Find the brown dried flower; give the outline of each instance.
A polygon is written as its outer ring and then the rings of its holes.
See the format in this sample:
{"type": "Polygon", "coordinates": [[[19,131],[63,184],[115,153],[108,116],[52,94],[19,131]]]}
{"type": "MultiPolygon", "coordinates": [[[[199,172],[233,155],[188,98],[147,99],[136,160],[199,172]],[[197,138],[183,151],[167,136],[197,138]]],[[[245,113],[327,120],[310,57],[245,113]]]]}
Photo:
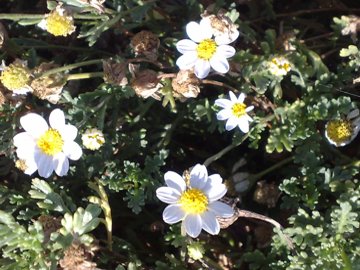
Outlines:
{"type": "Polygon", "coordinates": [[[110,59],[106,60],[103,60],[104,79],[107,83],[119,86],[124,86],[128,84],[128,80],[126,76],[127,67],[127,63],[123,62],[119,63],[114,60],[110,59]]]}
{"type": "Polygon", "coordinates": [[[152,70],[147,69],[135,73],[135,76],[131,83],[131,85],[137,95],[145,99],[151,96],[155,99],[160,100],[160,96],[158,92],[163,86],[160,82],[160,80],[156,72],[152,70]]]}
{"type": "Polygon", "coordinates": [[[61,217],[55,217],[47,215],[41,215],[38,219],[38,220],[42,225],[44,233],[44,243],[47,243],[50,239],[50,237],[51,233],[55,232],[62,227],[61,222],[61,217]]]}
{"type": "Polygon", "coordinates": [[[347,23],[346,27],[343,28],[341,32],[342,35],[350,35],[353,40],[356,40],[357,36],[357,32],[360,31],[360,17],[354,15],[351,15],[347,16],[341,16],[341,20],[344,21],[348,22],[347,23]]]}
{"type": "MultiPolygon", "coordinates": [[[[40,77],[33,79],[30,85],[33,90],[33,94],[39,98],[43,100],[47,100],[55,105],[59,101],[63,87],[66,83],[65,77],[61,73],[57,73],[52,75],[40,77]]],[[[49,63],[43,63],[34,69],[35,76],[43,73],[51,69],[58,67],[59,66],[51,62],[49,63]]]]}
{"type": "Polygon", "coordinates": [[[147,58],[152,61],[156,60],[158,56],[158,49],[160,44],[160,40],[159,39],[156,35],[149,31],[144,30],[134,35],[131,41],[131,47],[132,47],[134,51],[136,56],[141,55],[145,56],[147,58]]]}
{"type": "Polygon", "coordinates": [[[193,72],[192,70],[180,70],[172,81],[172,86],[174,91],[173,93],[174,97],[180,100],[180,101],[184,101],[189,98],[193,98],[197,97],[200,92],[200,87],[199,89],[200,81],[193,72]]]}
{"type": "Polygon", "coordinates": [[[64,257],[59,261],[60,265],[63,270],[99,270],[96,263],[92,262],[92,258],[94,257],[94,252],[98,249],[96,246],[92,246],[88,247],[83,244],[73,243],[64,253],[64,257]]]}
{"type": "Polygon", "coordinates": [[[3,48],[8,38],[8,33],[3,24],[0,21],[0,49],[3,48]]]}
{"type": "Polygon", "coordinates": [[[265,181],[261,181],[257,183],[256,191],[255,189],[253,198],[256,202],[260,204],[267,205],[268,208],[271,208],[275,207],[281,193],[278,188],[274,183],[266,183],[265,181]]]}

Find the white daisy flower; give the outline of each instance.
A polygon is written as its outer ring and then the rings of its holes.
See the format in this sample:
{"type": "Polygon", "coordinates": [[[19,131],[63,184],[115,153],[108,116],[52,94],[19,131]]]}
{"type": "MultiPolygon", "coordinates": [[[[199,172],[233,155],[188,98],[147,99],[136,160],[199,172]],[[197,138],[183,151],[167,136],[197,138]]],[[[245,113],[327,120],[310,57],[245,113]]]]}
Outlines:
{"type": "Polygon", "coordinates": [[[162,201],[169,204],[165,209],[163,213],[163,218],[166,223],[173,224],[182,221],[182,227],[190,237],[198,237],[202,229],[210,234],[214,235],[218,234],[220,230],[220,226],[216,217],[231,217],[233,214],[233,209],[227,204],[217,201],[225,195],[227,191],[226,187],[222,182],[222,177],[218,174],[208,175],[207,168],[203,165],[198,164],[190,171],[190,178],[188,182],[180,175],[172,171],[165,173],[164,177],[167,187],[161,187],[156,190],[156,196],[162,201]]]}
{"type": "Polygon", "coordinates": [[[281,77],[286,75],[291,69],[291,65],[289,61],[285,58],[281,56],[280,57],[276,57],[272,58],[270,62],[268,62],[269,69],[270,73],[278,77],[281,77]]]}
{"type": "Polygon", "coordinates": [[[227,131],[234,129],[237,125],[243,133],[247,133],[249,130],[249,122],[252,122],[253,120],[247,113],[253,110],[255,106],[250,106],[248,107],[243,103],[246,96],[245,94],[241,93],[238,98],[235,95],[231,90],[229,93],[231,99],[217,99],[215,102],[216,105],[223,108],[222,110],[217,113],[217,120],[227,120],[225,127],[227,131]]]}
{"type": "Polygon", "coordinates": [[[355,139],[358,134],[360,130],[360,123],[359,108],[354,110],[350,111],[346,118],[347,119],[336,119],[328,121],[325,127],[325,135],[329,142],[334,145],[338,147],[344,146],[349,144],[355,139]]]}
{"type": "Polygon", "coordinates": [[[200,23],[194,22],[187,23],[186,30],[187,34],[190,39],[184,39],[177,42],[176,47],[179,52],[184,54],[178,58],[176,62],[177,66],[182,70],[190,69],[194,67],[194,72],[197,77],[201,79],[205,78],[209,73],[211,68],[220,73],[225,73],[229,71],[229,64],[227,60],[235,54],[235,50],[233,47],[226,44],[219,44],[216,40],[212,39],[213,34],[213,30],[207,21],[201,20],[200,23]]]}
{"type": "Polygon", "coordinates": [[[102,131],[99,130],[95,128],[89,128],[91,129],[87,129],[81,138],[82,138],[82,142],[85,147],[85,148],[95,151],[93,150],[97,150],[105,143],[105,139],[103,134],[102,131]]]}
{"type": "Polygon", "coordinates": [[[41,29],[45,30],[55,36],[67,36],[73,33],[76,29],[73,17],[69,15],[66,9],[62,7],[62,3],[60,3],[57,7],[48,14],[45,15],[38,25],[41,29]]]}
{"type": "Polygon", "coordinates": [[[69,169],[69,159],[74,160],[78,160],[82,154],[82,150],[78,144],[74,140],[77,135],[77,128],[74,126],[69,124],[65,124],[65,117],[63,111],[59,109],[54,109],[49,116],[50,128],[44,118],[35,113],[30,113],[20,118],[21,125],[25,131],[14,136],[14,145],[18,148],[16,150],[18,158],[25,161],[27,167],[24,173],[31,175],[37,170],[40,176],[46,178],[50,177],[53,171],[59,176],[63,176],[66,175],[69,169]]]}
{"type": "Polygon", "coordinates": [[[27,61],[19,60],[21,59],[17,59],[7,67],[3,60],[0,67],[1,73],[0,77],[0,81],[3,85],[5,87],[16,95],[23,95],[34,90],[29,86],[31,79],[32,75],[30,70],[27,66],[27,61]]]}

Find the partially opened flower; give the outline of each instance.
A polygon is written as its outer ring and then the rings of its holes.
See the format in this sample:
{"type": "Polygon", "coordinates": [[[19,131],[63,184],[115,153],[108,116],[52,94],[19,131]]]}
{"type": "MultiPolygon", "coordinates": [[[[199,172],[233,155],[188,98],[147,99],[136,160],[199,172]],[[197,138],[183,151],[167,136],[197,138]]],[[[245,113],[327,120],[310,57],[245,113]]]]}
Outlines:
{"type": "Polygon", "coordinates": [[[349,113],[345,119],[336,119],[328,121],[325,127],[325,135],[329,142],[335,146],[339,147],[347,145],[353,141],[358,134],[360,130],[360,122],[359,109],[356,109],[349,112],[349,113]]]}
{"type": "Polygon", "coordinates": [[[90,128],[85,131],[81,138],[82,138],[82,142],[85,147],[85,148],[95,151],[93,150],[97,150],[105,143],[105,139],[103,134],[102,131],[95,128],[90,128]]]}
{"type": "Polygon", "coordinates": [[[227,120],[225,128],[227,130],[231,130],[238,126],[242,132],[247,133],[249,130],[249,122],[252,122],[253,120],[247,113],[253,110],[254,106],[245,106],[244,102],[246,95],[241,93],[238,98],[235,95],[231,90],[229,93],[231,99],[217,99],[215,102],[216,105],[223,108],[222,110],[217,113],[217,120],[227,120]]]}
{"type": "Polygon", "coordinates": [[[60,3],[57,7],[48,14],[45,15],[45,16],[38,25],[41,29],[45,30],[55,36],[67,36],[73,33],[75,30],[74,20],[72,16],[68,14],[68,13],[62,6],[60,3]]]}
{"type": "Polygon", "coordinates": [[[233,214],[233,209],[226,204],[218,201],[225,195],[227,191],[226,187],[222,182],[222,177],[218,174],[208,175],[207,168],[203,165],[198,164],[190,171],[190,178],[187,183],[183,177],[172,171],[165,173],[164,177],[167,187],[161,187],[156,190],[157,197],[162,201],[169,204],[165,209],[163,213],[163,218],[166,223],[174,224],[182,220],[182,225],[188,235],[192,237],[197,237],[203,228],[207,232],[213,235],[218,234],[220,230],[220,226],[216,217],[231,217],[233,214]]]}
{"type": "Polygon", "coordinates": [[[27,66],[27,61],[23,61],[19,59],[17,59],[7,67],[3,60],[2,64],[0,68],[1,71],[0,80],[3,86],[15,94],[19,95],[28,93],[33,91],[29,85],[31,80],[32,75],[30,70],[27,66]]]}
{"type": "Polygon", "coordinates": [[[270,62],[268,64],[270,73],[274,75],[279,77],[281,76],[285,76],[291,69],[291,65],[289,61],[285,58],[281,56],[280,57],[276,57],[272,58],[270,62]]]}
{"type": "Polygon", "coordinates": [[[58,176],[62,176],[66,175],[69,169],[69,159],[74,160],[78,160],[82,154],[82,150],[78,144],[74,140],[77,135],[77,128],[74,126],[69,124],[65,124],[65,119],[63,111],[59,109],[56,109],[51,112],[49,119],[50,127],[43,117],[35,113],[30,113],[20,118],[20,122],[25,131],[14,136],[14,145],[18,148],[16,150],[18,158],[24,161],[26,165],[25,173],[31,175],[37,170],[40,176],[47,178],[51,175],[54,170],[58,176]]]}
{"type": "Polygon", "coordinates": [[[213,30],[207,21],[201,20],[200,23],[194,22],[187,23],[186,30],[187,34],[190,39],[184,39],[177,42],[176,47],[179,52],[183,54],[182,56],[177,59],[176,63],[182,71],[193,68],[196,76],[201,79],[205,78],[210,72],[211,68],[220,73],[225,73],[229,71],[229,64],[227,60],[235,54],[235,50],[232,46],[226,45],[231,42],[224,44],[220,44],[212,38],[213,34],[213,30]]]}

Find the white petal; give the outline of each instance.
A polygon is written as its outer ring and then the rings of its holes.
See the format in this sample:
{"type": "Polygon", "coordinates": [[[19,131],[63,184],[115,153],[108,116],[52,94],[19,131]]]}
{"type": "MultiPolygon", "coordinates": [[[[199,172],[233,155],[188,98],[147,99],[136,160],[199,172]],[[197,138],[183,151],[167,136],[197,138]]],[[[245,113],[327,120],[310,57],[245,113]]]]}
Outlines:
{"type": "Polygon", "coordinates": [[[49,122],[51,127],[57,130],[61,130],[65,125],[65,118],[64,113],[62,110],[58,109],[54,109],[50,114],[49,118],[49,122]]]}
{"type": "Polygon", "coordinates": [[[37,25],[38,26],[42,29],[45,30],[47,29],[47,20],[46,19],[42,19],[37,25]]]}
{"type": "Polygon", "coordinates": [[[184,39],[177,42],[176,46],[177,50],[183,54],[187,53],[188,52],[195,52],[196,50],[197,44],[193,41],[189,39],[184,39]]]}
{"type": "Polygon", "coordinates": [[[59,177],[66,175],[69,169],[69,161],[67,157],[66,157],[64,153],[59,153],[54,159],[54,164],[55,172],[59,177]]]}
{"type": "Polygon", "coordinates": [[[199,24],[201,28],[202,41],[204,39],[208,39],[212,38],[213,34],[213,29],[209,23],[209,21],[207,20],[202,19],[199,24]]]}
{"type": "Polygon", "coordinates": [[[35,141],[33,137],[32,138],[28,132],[22,132],[14,136],[13,140],[14,142],[14,146],[18,147],[30,145],[28,144],[35,144],[35,141]]]}
{"type": "Polygon", "coordinates": [[[228,205],[224,203],[217,201],[210,203],[208,206],[209,211],[212,211],[216,216],[223,217],[229,217],[233,216],[234,212],[234,210],[228,205]]]}
{"type": "Polygon", "coordinates": [[[238,99],[235,94],[231,91],[229,91],[230,100],[234,103],[237,103],[238,101],[238,99]]]}
{"type": "Polygon", "coordinates": [[[206,167],[203,165],[198,164],[194,166],[190,173],[190,186],[193,188],[202,189],[205,185],[207,181],[208,175],[206,167]]]}
{"type": "Polygon", "coordinates": [[[82,153],[82,149],[81,148],[76,142],[72,141],[65,141],[63,146],[63,150],[64,154],[70,159],[73,160],[77,160],[81,157],[82,153]]]}
{"type": "Polygon", "coordinates": [[[238,118],[234,116],[233,116],[229,118],[226,123],[225,128],[228,132],[229,131],[235,128],[238,124],[238,118]]]}
{"type": "Polygon", "coordinates": [[[241,116],[238,120],[238,126],[243,133],[245,133],[249,132],[249,123],[247,117],[242,116],[242,118],[241,116]]]}
{"type": "Polygon", "coordinates": [[[185,229],[188,235],[194,238],[199,236],[202,226],[202,220],[200,216],[198,215],[190,215],[190,214],[186,216],[184,222],[185,229]]]}
{"type": "Polygon", "coordinates": [[[212,235],[216,235],[219,234],[220,230],[220,226],[218,221],[217,220],[215,215],[213,212],[207,211],[201,215],[202,221],[202,228],[207,232],[212,235]]]}
{"type": "Polygon", "coordinates": [[[218,45],[225,44],[229,44],[236,40],[237,39],[239,35],[239,31],[235,30],[237,31],[234,31],[230,34],[225,34],[217,35],[215,38],[215,40],[218,45]]]}
{"type": "Polygon", "coordinates": [[[186,25],[186,32],[189,38],[194,41],[198,43],[202,41],[203,39],[202,35],[199,33],[201,33],[201,29],[200,25],[196,22],[192,22],[194,21],[190,22],[186,25]]]}
{"type": "Polygon", "coordinates": [[[213,187],[209,189],[206,194],[208,198],[210,203],[216,201],[220,199],[226,194],[227,190],[226,186],[224,184],[221,184],[217,185],[211,186],[213,187]]]}
{"type": "Polygon", "coordinates": [[[231,117],[232,115],[232,114],[231,110],[227,109],[222,109],[224,110],[219,111],[216,116],[217,116],[217,119],[220,120],[225,120],[231,117]]]}
{"type": "Polygon", "coordinates": [[[232,46],[226,45],[220,45],[219,47],[218,45],[215,55],[221,58],[229,58],[235,55],[236,51],[235,50],[232,46]]]}
{"type": "Polygon", "coordinates": [[[359,114],[359,109],[355,109],[351,111],[350,112],[347,116],[347,119],[350,120],[357,117],[359,114]]]}
{"type": "Polygon", "coordinates": [[[198,58],[197,57],[197,53],[195,52],[189,52],[184,54],[177,59],[176,64],[181,70],[186,70],[191,68],[194,67],[195,64],[198,58]]]}
{"type": "Polygon", "coordinates": [[[205,194],[208,194],[209,191],[215,187],[216,189],[218,185],[222,185],[222,179],[220,175],[218,174],[213,174],[208,177],[206,185],[202,189],[205,194]]]}
{"type": "Polygon", "coordinates": [[[184,180],[180,175],[175,172],[171,171],[169,171],[165,173],[164,178],[167,185],[167,186],[177,190],[181,193],[185,191],[186,187],[186,184],[184,180]]]}
{"type": "Polygon", "coordinates": [[[185,213],[182,209],[180,205],[173,204],[166,207],[163,212],[163,219],[166,223],[170,224],[174,224],[184,219],[185,215],[185,213]]]}
{"type": "Polygon", "coordinates": [[[156,190],[156,194],[157,198],[163,202],[170,204],[174,204],[177,203],[180,197],[180,193],[175,189],[168,187],[161,187],[156,190]]]}
{"type": "Polygon", "coordinates": [[[202,79],[206,77],[209,74],[210,70],[210,65],[209,61],[200,59],[198,59],[195,64],[194,72],[196,76],[200,79],[202,79]]]}
{"type": "Polygon", "coordinates": [[[232,104],[231,100],[225,99],[218,99],[216,100],[215,101],[215,105],[220,106],[218,107],[226,108],[231,107],[233,103],[232,104]]]}
{"type": "Polygon", "coordinates": [[[34,113],[30,113],[26,115],[21,117],[20,120],[21,125],[24,129],[26,131],[30,133],[30,135],[36,138],[40,137],[42,134],[48,130],[48,125],[43,117],[42,117],[38,114],[34,113]]]}
{"type": "Polygon", "coordinates": [[[27,144],[29,145],[24,145],[20,147],[17,148],[16,152],[19,159],[27,159],[33,157],[35,152],[36,146],[35,144],[27,144]]]}
{"type": "Polygon", "coordinates": [[[27,167],[25,171],[23,172],[28,175],[32,175],[37,169],[38,171],[38,168],[34,160],[30,159],[25,161],[26,163],[26,167],[27,167]]]}
{"type": "Polygon", "coordinates": [[[254,108],[254,106],[250,106],[246,108],[245,111],[245,112],[249,112],[253,110],[254,108]]]}
{"type": "Polygon", "coordinates": [[[38,152],[37,152],[35,157],[35,161],[36,163],[38,168],[38,172],[40,176],[46,178],[50,177],[52,173],[54,170],[54,164],[53,159],[52,157],[42,153],[38,152]]]}
{"type": "Polygon", "coordinates": [[[226,58],[220,57],[214,55],[209,61],[212,68],[216,71],[220,73],[225,73],[229,71],[229,64],[226,58]]]}
{"type": "Polygon", "coordinates": [[[63,140],[66,141],[72,141],[76,138],[78,130],[75,126],[68,124],[67,124],[62,127],[62,128],[57,131],[59,131],[61,135],[63,140]]]}
{"type": "Polygon", "coordinates": [[[245,99],[246,95],[244,93],[240,93],[239,98],[238,96],[238,101],[239,103],[243,103],[245,99]]]}

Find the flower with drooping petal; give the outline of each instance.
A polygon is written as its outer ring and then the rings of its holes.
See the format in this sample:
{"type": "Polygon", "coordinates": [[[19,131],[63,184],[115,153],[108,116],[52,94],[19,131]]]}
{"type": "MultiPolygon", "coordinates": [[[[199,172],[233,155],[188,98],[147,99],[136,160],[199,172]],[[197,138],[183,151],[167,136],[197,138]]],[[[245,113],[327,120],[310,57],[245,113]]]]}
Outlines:
{"type": "Polygon", "coordinates": [[[13,94],[20,95],[26,94],[34,90],[29,86],[31,79],[32,75],[29,68],[27,66],[27,61],[23,61],[19,59],[17,59],[7,67],[3,60],[0,68],[1,72],[0,79],[1,83],[9,90],[13,92],[13,94]]]}
{"type": "Polygon", "coordinates": [[[49,126],[43,117],[35,113],[30,113],[20,118],[21,125],[25,131],[13,136],[14,144],[17,148],[16,152],[19,159],[24,160],[26,165],[25,173],[31,175],[37,170],[40,176],[46,178],[50,177],[54,170],[58,176],[62,176],[66,175],[69,169],[69,159],[74,160],[78,160],[82,154],[82,150],[78,144],[74,140],[77,135],[77,128],[74,126],[69,124],[65,124],[65,117],[63,111],[59,109],[55,109],[50,114],[49,118],[50,128],[49,126]]]}
{"type": "Polygon", "coordinates": [[[105,143],[105,139],[103,134],[102,131],[99,130],[95,128],[90,128],[92,129],[87,129],[82,136],[82,142],[85,147],[85,148],[95,151],[93,150],[97,150],[105,143]]]}
{"type": "Polygon", "coordinates": [[[229,71],[229,64],[227,60],[235,54],[235,50],[233,47],[226,44],[220,44],[212,38],[213,34],[213,30],[207,21],[201,20],[200,23],[194,22],[193,21],[187,24],[186,29],[187,34],[190,39],[184,39],[177,42],[176,47],[179,52],[184,54],[178,58],[176,62],[177,66],[182,70],[194,68],[194,72],[197,77],[201,79],[205,78],[210,72],[211,68],[220,73],[225,73],[229,71]]]}
{"type": "Polygon", "coordinates": [[[69,15],[67,11],[63,8],[61,2],[59,5],[42,19],[38,25],[41,29],[45,30],[55,36],[67,36],[73,33],[75,30],[74,20],[72,16],[69,15]]]}
{"type": "Polygon", "coordinates": [[[360,130],[360,122],[359,109],[355,109],[350,111],[345,119],[336,119],[328,121],[325,127],[325,135],[328,141],[332,144],[338,147],[344,146],[349,144],[355,139],[358,134],[360,130]]]}
{"type": "Polygon", "coordinates": [[[156,196],[162,201],[169,204],[165,209],[163,213],[163,218],[166,223],[174,224],[182,220],[182,226],[188,235],[195,238],[199,235],[202,229],[210,234],[214,235],[218,234],[220,230],[220,226],[216,217],[231,217],[234,213],[232,208],[226,204],[218,201],[225,195],[227,191],[226,187],[222,182],[222,177],[218,174],[208,175],[207,168],[203,165],[198,164],[191,170],[188,183],[184,178],[175,172],[171,171],[166,172],[164,176],[167,187],[161,187],[156,190],[156,196]]]}
{"type": "Polygon", "coordinates": [[[217,99],[215,102],[216,105],[223,108],[222,110],[217,113],[217,120],[227,120],[225,127],[227,131],[234,129],[237,125],[243,133],[247,133],[249,130],[249,122],[252,122],[253,120],[247,113],[253,110],[254,106],[247,106],[243,103],[245,99],[246,95],[243,93],[240,94],[238,99],[232,91],[229,92],[230,99],[217,99]]]}

